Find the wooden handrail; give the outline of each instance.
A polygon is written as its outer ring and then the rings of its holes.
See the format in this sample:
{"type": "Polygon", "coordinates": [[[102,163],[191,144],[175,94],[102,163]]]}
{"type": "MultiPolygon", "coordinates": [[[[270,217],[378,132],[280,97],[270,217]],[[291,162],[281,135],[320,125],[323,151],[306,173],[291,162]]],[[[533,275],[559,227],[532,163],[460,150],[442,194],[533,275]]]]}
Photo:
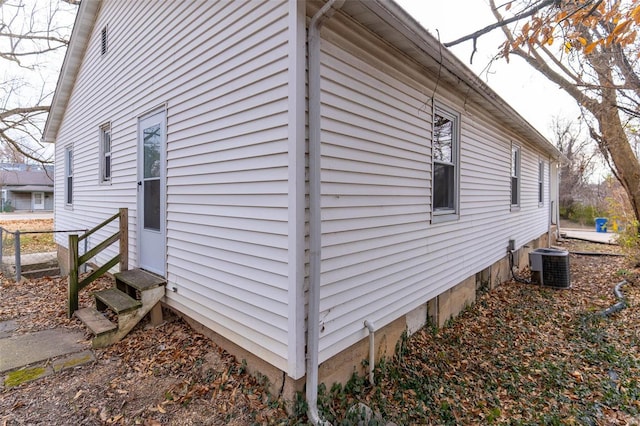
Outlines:
{"type": "Polygon", "coordinates": [[[71,318],[73,314],[78,308],[78,292],[95,280],[103,275],[118,263],[120,267],[120,271],[124,271],[128,269],[128,212],[127,208],[120,208],[118,213],[104,221],[100,224],[81,235],[73,234],[69,235],[69,266],[68,289],[68,317],[71,318]],[[96,270],[81,280],[79,280],[79,271],[81,266],[86,263],[92,258],[116,242],[119,241],[119,250],[118,254],[96,270]],[[108,237],[80,257],[78,243],[116,220],[119,220],[119,227],[118,232],[108,237]]]}

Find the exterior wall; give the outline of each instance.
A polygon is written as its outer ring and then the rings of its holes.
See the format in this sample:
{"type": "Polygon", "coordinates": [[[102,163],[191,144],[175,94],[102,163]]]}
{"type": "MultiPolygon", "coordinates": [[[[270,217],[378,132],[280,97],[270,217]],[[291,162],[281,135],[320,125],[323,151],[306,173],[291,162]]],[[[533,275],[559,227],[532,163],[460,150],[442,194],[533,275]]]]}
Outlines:
{"type": "MultiPolygon", "coordinates": [[[[284,1],[204,2],[102,2],[56,143],[56,229],[92,227],[115,213],[118,207],[129,208],[130,267],[137,266],[137,118],[160,106],[167,111],[167,268],[168,292],[165,302],[284,371],[288,371],[288,350],[290,343],[288,311],[289,261],[289,87],[288,4],[284,1]],[[112,153],[112,183],[100,185],[98,161],[99,126],[111,123],[112,153]],[[64,205],[64,149],[72,145],[74,157],[73,206],[64,205]],[[102,28],[108,27],[108,53],[100,55],[100,37],[102,28]]],[[[116,231],[114,226],[91,239],[90,246],[116,231]]],[[[114,245],[96,264],[116,254],[114,245]]]]}
{"type": "MultiPolygon", "coordinates": [[[[509,239],[515,239],[517,248],[547,232],[549,224],[549,190],[541,207],[538,203],[538,164],[541,154],[462,97],[465,87],[455,88],[440,84],[435,92],[435,101],[461,114],[460,193],[459,220],[434,224],[431,215],[431,95],[434,91],[436,78],[407,58],[398,60],[399,54],[346,20],[333,19],[323,35],[322,82],[322,248],[320,362],[325,361],[366,337],[365,319],[381,327],[389,324],[504,258],[509,239]],[[515,210],[510,206],[510,163],[512,142],[521,146],[521,206],[515,210]]],[[[545,158],[545,188],[549,185],[548,162],[545,158]]]]}
{"type": "MultiPolygon", "coordinates": [[[[395,353],[398,344],[404,337],[405,332],[410,336],[429,323],[439,327],[445,326],[448,320],[454,318],[469,306],[473,305],[480,294],[488,289],[483,282],[482,273],[475,276],[470,276],[433,298],[398,317],[388,324],[376,324],[374,353],[376,364],[384,358],[390,359],[395,353]]],[[[335,383],[345,384],[351,377],[353,373],[363,376],[369,373],[363,362],[369,358],[369,340],[366,336],[344,350],[324,361],[319,368],[319,375],[320,381],[329,387],[335,383]]],[[[488,267],[484,272],[496,280],[490,287],[494,288],[503,283],[511,280],[511,274],[502,274],[501,271],[508,270],[508,260],[506,256],[488,267]]],[[[534,248],[546,246],[547,233],[525,243],[526,247],[519,251],[523,258],[528,256],[528,252],[534,248]]]]}

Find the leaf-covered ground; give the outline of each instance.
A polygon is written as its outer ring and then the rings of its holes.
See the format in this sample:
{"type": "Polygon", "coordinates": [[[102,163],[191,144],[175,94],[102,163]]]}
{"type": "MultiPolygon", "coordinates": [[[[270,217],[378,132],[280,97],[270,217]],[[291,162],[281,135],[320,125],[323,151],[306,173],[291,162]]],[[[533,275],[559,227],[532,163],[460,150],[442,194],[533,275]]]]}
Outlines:
{"type": "MultiPolygon", "coordinates": [[[[623,257],[571,255],[572,289],[556,290],[511,282],[481,296],[476,304],[439,331],[428,327],[405,340],[396,357],[376,366],[376,386],[372,388],[364,378],[355,378],[345,387],[336,386],[320,393],[321,413],[335,424],[351,424],[352,420],[344,416],[350,406],[361,401],[378,411],[386,421],[404,424],[639,424],[640,396],[640,309],[640,288],[635,273],[623,257]],[[630,282],[622,288],[630,307],[603,319],[597,314],[616,302],[611,289],[624,278],[630,282]]],[[[12,388],[0,388],[0,425],[47,424],[200,425],[305,424],[304,408],[300,403],[294,407],[298,415],[287,416],[283,403],[269,396],[263,383],[247,374],[242,364],[166,311],[166,323],[155,329],[140,323],[124,341],[94,353],[97,361],[12,388]]],[[[65,317],[66,279],[47,278],[18,284],[3,279],[0,285],[0,320],[15,319],[21,332],[60,327],[83,329],[78,322],[65,317]]],[[[588,246],[576,241],[567,248],[580,251],[616,250],[608,246],[588,246]]],[[[89,290],[81,293],[81,305],[90,304],[89,290]]],[[[107,281],[99,281],[93,290],[111,284],[107,281]]]]}
{"type": "MultiPolygon", "coordinates": [[[[381,413],[384,418],[402,424],[583,424],[591,425],[640,424],[640,337],[638,333],[640,324],[640,288],[635,272],[629,270],[624,257],[570,255],[572,289],[560,290],[510,282],[479,298],[476,304],[442,329],[426,328],[405,341],[395,359],[376,368],[377,387],[372,388],[362,379],[353,379],[346,389],[334,388],[324,395],[324,411],[335,422],[349,423],[341,413],[356,401],[362,401],[381,413]],[[604,319],[599,313],[616,302],[612,288],[625,278],[629,283],[621,287],[630,307],[604,319]]],[[[575,242],[565,244],[571,251],[611,251],[611,247],[575,242]]]]}

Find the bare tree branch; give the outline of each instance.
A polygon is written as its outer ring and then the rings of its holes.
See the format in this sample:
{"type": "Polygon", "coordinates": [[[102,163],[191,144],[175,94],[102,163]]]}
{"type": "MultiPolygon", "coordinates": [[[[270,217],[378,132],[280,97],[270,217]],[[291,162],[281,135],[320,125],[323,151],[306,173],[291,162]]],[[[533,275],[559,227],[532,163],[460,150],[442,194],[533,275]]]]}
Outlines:
{"type": "Polygon", "coordinates": [[[526,10],[522,13],[507,19],[502,19],[495,23],[487,26],[473,33],[450,42],[444,43],[444,46],[448,48],[469,40],[474,40],[474,46],[475,44],[475,40],[481,36],[499,28],[503,28],[511,23],[516,22],[531,16],[538,12],[540,10],[556,3],[556,0],[544,0],[539,3],[526,10]]]}
{"type": "Polygon", "coordinates": [[[48,161],[46,151],[40,141],[42,129],[48,112],[56,78],[57,69],[63,61],[61,53],[67,47],[77,0],[0,0],[0,69],[4,77],[0,82],[0,161],[9,158],[17,158],[48,161]],[[12,151],[16,156],[9,155],[12,151]]]}

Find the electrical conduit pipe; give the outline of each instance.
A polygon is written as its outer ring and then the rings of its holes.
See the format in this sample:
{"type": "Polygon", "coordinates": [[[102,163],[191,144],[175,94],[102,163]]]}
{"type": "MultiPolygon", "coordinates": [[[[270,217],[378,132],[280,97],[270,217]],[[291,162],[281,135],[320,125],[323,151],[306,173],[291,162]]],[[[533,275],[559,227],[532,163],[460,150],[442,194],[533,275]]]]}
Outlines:
{"type": "Polygon", "coordinates": [[[320,31],[322,26],[335,12],[341,8],[345,0],[329,0],[312,18],[309,25],[307,38],[308,46],[308,79],[309,93],[308,97],[309,145],[310,246],[310,281],[308,307],[307,334],[306,398],[308,406],[308,418],[315,425],[330,425],[330,423],[320,417],[317,405],[318,377],[319,342],[320,269],[321,255],[321,222],[320,189],[321,179],[320,166],[321,154],[320,150],[321,140],[321,107],[320,44],[321,40],[320,31]]]}
{"type": "Polygon", "coordinates": [[[364,326],[368,329],[369,335],[369,381],[371,385],[375,385],[374,375],[375,363],[375,324],[365,319],[364,326]]]}

